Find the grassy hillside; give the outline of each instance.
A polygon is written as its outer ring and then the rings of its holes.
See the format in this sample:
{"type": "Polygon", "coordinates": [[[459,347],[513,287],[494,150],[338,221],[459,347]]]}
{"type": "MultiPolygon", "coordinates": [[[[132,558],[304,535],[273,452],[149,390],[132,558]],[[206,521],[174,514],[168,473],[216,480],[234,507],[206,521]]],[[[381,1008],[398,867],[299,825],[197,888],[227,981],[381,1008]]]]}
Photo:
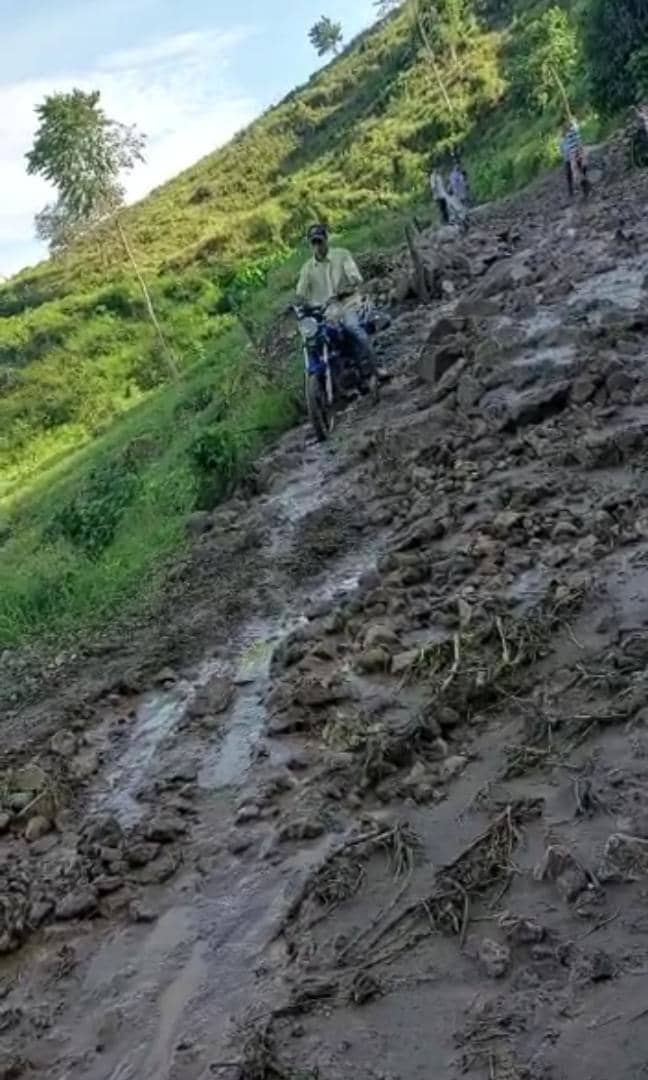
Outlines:
{"type": "MultiPolygon", "coordinates": [[[[406,10],[399,10],[362,35],[337,59],[232,141],[127,211],[124,224],[148,278],[154,301],[183,375],[178,385],[170,384],[138,290],[117,238],[108,232],[59,258],[23,272],[0,288],[0,648],[47,631],[59,633],[103,619],[127,601],[136,603],[154,580],[160,556],[182,542],[184,520],[193,507],[213,505],[258,451],[261,442],[295,419],[298,383],[288,367],[280,378],[265,368],[254,344],[264,331],[274,307],[291,292],[300,259],[300,238],[308,221],[323,216],[353,245],[386,242],[398,235],[406,209],[426,198],[426,175],[431,161],[459,143],[469,167],[475,197],[484,199],[517,187],[556,159],[560,103],[551,89],[544,101],[530,88],[525,57],[534,44],[534,28],[550,5],[544,1],[490,0],[476,7],[466,0],[454,29],[437,47],[438,68],[434,69],[406,10]]],[[[581,63],[568,86],[576,108],[589,113],[585,72],[581,63]]],[[[576,26],[577,4],[560,5],[576,26]]]]}

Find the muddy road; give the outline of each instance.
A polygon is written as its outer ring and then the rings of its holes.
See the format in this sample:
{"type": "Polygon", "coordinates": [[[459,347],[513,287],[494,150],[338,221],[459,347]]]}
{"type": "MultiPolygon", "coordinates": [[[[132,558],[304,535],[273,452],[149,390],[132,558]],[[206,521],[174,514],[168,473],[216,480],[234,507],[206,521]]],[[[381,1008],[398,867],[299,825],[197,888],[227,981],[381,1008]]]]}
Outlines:
{"type": "Polygon", "coordinates": [[[0,793],[0,1077],[96,1080],[313,1080],[459,1080],[635,1080],[648,1074],[648,775],[648,488],[645,471],[648,428],[648,228],[645,177],[623,175],[604,157],[602,179],[591,203],[566,206],[557,178],[480,212],[467,239],[431,233],[420,238],[421,255],[438,278],[440,298],[423,304],[402,295],[403,253],[373,285],[401,297],[379,347],[395,374],[378,408],[351,405],[329,445],[315,445],[305,427],[290,433],[258,466],[253,489],[190,525],[198,535],[191,552],[170,574],[164,606],[151,621],[66,658],[20,688],[21,658],[6,658],[5,758],[0,793]]]}

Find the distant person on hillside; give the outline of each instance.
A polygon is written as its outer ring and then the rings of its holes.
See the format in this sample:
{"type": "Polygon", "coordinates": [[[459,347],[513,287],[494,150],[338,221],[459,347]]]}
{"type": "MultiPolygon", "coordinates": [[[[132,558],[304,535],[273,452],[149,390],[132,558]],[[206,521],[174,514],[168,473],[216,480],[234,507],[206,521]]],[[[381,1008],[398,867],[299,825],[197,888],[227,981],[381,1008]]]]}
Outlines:
{"type": "Polygon", "coordinates": [[[566,177],[570,199],[574,196],[576,180],[580,178],[581,189],[584,197],[589,194],[590,186],[587,174],[587,167],[582,139],[579,126],[576,120],[572,118],[564,126],[560,148],[565,167],[566,177]]]}
{"type": "Polygon", "coordinates": [[[430,186],[439,210],[442,224],[447,225],[450,221],[450,217],[448,205],[448,195],[443,178],[439,170],[436,168],[430,173],[430,186]]]}
{"type": "Polygon", "coordinates": [[[354,343],[360,356],[380,377],[386,374],[378,367],[369,335],[362,324],[360,314],[363,303],[361,288],[363,281],[362,275],[351,253],[344,248],[330,248],[327,225],[317,223],[308,230],[308,238],[313,254],[302,268],[297,287],[297,299],[313,306],[323,307],[328,305],[327,312],[330,318],[339,322],[354,343]]]}
{"type": "Polygon", "coordinates": [[[463,206],[467,206],[468,198],[467,176],[459,161],[455,159],[449,178],[449,191],[463,206]]]}

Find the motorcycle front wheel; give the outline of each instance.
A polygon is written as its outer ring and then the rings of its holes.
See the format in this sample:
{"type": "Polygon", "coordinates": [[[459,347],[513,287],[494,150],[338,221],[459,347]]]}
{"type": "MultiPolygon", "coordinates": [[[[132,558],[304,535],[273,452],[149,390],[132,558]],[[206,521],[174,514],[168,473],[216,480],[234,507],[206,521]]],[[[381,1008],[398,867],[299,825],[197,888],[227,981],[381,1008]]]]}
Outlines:
{"type": "Polygon", "coordinates": [[[334,427],[334,412],[329,406],[319,377],[315,374],[306,374],[305,393],[308,415],[318,441],[322,442],[326,440],[334,427]]]}

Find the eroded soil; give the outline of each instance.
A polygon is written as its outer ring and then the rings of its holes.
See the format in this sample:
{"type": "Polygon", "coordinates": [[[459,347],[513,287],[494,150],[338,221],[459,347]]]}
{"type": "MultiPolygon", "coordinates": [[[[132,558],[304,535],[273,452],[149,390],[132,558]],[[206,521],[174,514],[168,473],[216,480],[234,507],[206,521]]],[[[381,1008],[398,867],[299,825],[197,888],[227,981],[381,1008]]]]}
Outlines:
{"type": "MultiPolygon", "coordinates": [[[[648,803],[648,491],[644,475],[648,426],[648,263],[645,177],[617,175],[610,163],[590,204],[566,206],[556,177],[479,214],[468,238],[429,234],[422,251],[443,269],[442,303],[403,302],[379,346],[395,374],[377,410],[361,402],[349,407],[330,446],[313,445],[306,428],[294,431],[258,466],[255,495],[235,499],[196,525],[202,532],[182,566],[173,569],[157,624],[133,627],[132,637],[90,643],[82,658],[62,657],[36,679],[22,657],[4,657],[4,766],[0,782],[0,1077],[96,1080],[253,1080],[320,1077],[324,1080],[456,1080],[635,1080],[648,1074],[648,803]]],[[[395,256],[374,287],[393,291],[405,256],[395,256]]]]}

